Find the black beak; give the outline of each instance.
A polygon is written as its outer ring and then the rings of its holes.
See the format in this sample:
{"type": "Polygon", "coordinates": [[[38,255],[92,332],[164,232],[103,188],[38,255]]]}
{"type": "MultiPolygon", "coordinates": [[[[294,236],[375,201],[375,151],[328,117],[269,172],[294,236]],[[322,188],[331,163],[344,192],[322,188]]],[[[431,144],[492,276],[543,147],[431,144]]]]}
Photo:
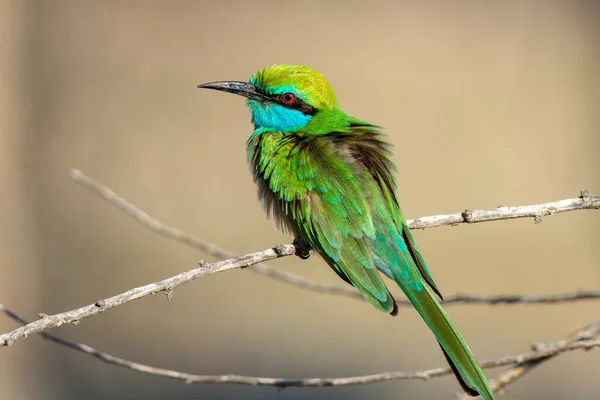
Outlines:
{"type": "Polygon", "coordinates": [[[243,96],[250,99],[260,101],[264,101],[268,98],[263,94],[257,91],[256,87],[251,84],[246,82],[232,81],[222,81],[220,82],[214,82],[206,83],[199,85],[198,84],[198,88],[205,88],[233,93],[239,95],[243,96]]]}

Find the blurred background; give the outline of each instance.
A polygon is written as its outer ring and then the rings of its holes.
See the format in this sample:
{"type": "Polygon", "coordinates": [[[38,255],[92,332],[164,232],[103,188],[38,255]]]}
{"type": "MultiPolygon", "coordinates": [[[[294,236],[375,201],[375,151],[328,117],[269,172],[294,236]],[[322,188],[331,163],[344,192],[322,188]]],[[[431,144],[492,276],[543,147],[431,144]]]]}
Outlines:
{"type": "MultiPolygon", "coordinates": [[[[491,2],[279,1],[0,1],[0,301],[27,318],[65,311],[195,267],[197,260],[212,257],[148,231],[112,206],[71,181],[68,169],[79,168],[159,219],[240,254],[292,241],[264,217],[246,162],[245,141],[252,129],[242,98],[196,89],[198,83],[217,80],[245,80],[258,68],[275,63],[305,63],[325,73],[347,113],[385,127],[399,168],[399,198],[408,217],[510,205],[522,205],[575,197],[581,188],[600,193],[600,6],[595,1],[491,2]]],[[[51,332],[142,363],[199,374],[229,373],[284,377],[347,376],[398,370],[418,370],[447,365],[430,332],[412,309],[402,308],[397,319],[378,313],[363,302],[305,291],[241,269],[203,278],[177,289],[170,303],[163,295],[150,297],[51,332]]],[[[416,231],[416,237],[442,292],[538,294],[600,288],[600,212],[580,211],[547,218],[537,226],[529,219],[416,231]]],[[[459,388],[452,376],[427,381],[396,381],[355,387],[283,390],[229,385],[191,385],[121,369],[33,337],[0,350],[0,389],[2,399],[366,399],[452,399],[459,388]]],[[[600,301],[556,305],[488,306],[448,306],[449,312],[481,361],[527,351],[532,343],[551,342],[599,317],[600,301]]],[[[596,399],[600,390],[600,351],[568,353],[546,364],[512,386],[507,399],[596,399]]],[[[342,283],[317,256],[304,262],[292,257],[272,262],[275,267],[327,283],[342,283]]],[[[0,315],[0,333],[16,328],[16,323],[0,315]]]]}

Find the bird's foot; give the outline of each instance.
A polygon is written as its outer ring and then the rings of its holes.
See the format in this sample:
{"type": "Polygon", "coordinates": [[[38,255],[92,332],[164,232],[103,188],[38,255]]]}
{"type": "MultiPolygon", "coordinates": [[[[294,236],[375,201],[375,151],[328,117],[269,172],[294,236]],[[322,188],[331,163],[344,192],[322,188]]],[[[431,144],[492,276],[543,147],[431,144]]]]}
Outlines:
{"type": "Polygon", "coordinates": [[[295,247],[297,256],[304,260],[309,258],[312,247],[305,238],[301,237],[296,237],[293,242],[293,244],[295,247]]]}

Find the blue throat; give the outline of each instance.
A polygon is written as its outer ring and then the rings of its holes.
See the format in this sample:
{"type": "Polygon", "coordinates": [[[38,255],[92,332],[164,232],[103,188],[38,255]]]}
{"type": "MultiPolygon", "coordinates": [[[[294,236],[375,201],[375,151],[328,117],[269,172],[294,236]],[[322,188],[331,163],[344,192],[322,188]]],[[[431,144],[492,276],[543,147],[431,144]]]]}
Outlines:
{"type": "Polygon", "coordinates": [[[261,103],[254,100],[248,100],[247,104],[252,114],[252,122],[257,129],[270,130],[285,133],[296,131],[304,127],[312,118],[312,116],[303,114],[301,111],[290,109],[275,103],[261,103]]]}

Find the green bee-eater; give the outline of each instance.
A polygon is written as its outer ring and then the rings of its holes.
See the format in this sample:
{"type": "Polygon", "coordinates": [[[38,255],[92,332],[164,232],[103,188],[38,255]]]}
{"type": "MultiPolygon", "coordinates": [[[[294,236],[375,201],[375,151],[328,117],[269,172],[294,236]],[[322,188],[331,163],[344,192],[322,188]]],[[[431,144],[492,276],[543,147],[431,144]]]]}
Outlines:
{"type": "Polygon", "coordinates": [[[247,82],[227,81],[202,84],[198,87],[230,92],[246,97],[255,129],[247,142],[248,157],[261,201],[268,215],[273,215],[280,228],[306,240],[341,278],[355,287],[368,303],[380,311],[397,315],[397,306],[379,272],[396,282],[433,332],[464,390],[471,395],[480,395],[487,400],[494,399],[486,377],[474,355],[436,297],[441,296],[410,231],[395,195],[394,166],[390,159],[390,145],[386,143],[380,127],[347,115],[338,105],[334,92],[320,73],[306,66],[276,65],[259,70],[247,82]]]}

